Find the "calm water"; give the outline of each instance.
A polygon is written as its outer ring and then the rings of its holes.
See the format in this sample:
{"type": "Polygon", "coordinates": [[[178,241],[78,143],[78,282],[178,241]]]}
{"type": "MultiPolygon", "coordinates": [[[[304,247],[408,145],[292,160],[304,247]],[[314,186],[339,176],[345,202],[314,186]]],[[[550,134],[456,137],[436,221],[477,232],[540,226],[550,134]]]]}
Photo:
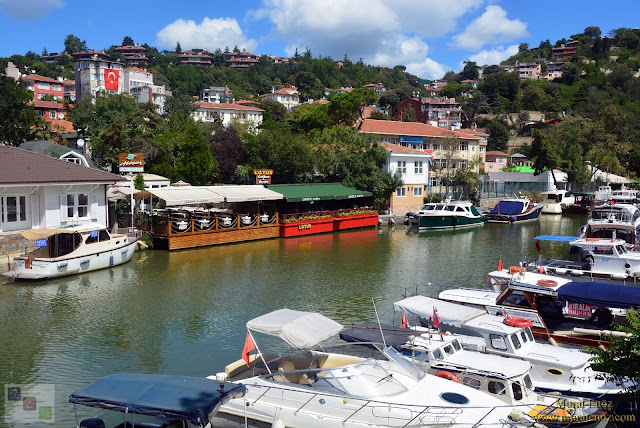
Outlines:
{"type": "MultiPolygon", "coordinates": [[[[533,237],[542,234],[574,235],[587,217],[543,216],[539,222],[512,226],[490,224],[469,230],[421,232],[403,225],[298,238],[278,239],[174,252],[158,251],[138,252],[130,263],[114,268],[37,284],[9,283],[0,278],[0,384],[55,384],[55,426],[75,426],[73,407],[67,403],[69,393],[97,378],[115,372],[136,372],[206,376],[223,370],[225,365],[240,358],[246,330],[245,323],[251,318],[283,307],[320,312],[346,325],[374,320],[373,297],[382,322],[392,322],[394,317],[392,305],[407,290],[433,294],[444,288],[463,286],[483,287],[488,271],[495,269],[499,255],[506,267],[538,256],[533,237]]],[[[545,255],[569,257],[567,244],[542,243],[545,255]]],[[[2,387],[0,395],[0,426],[22,426],[4,421],[4,391],[2,387]]],[[[108,415],[78,406],[79,418],[108,415]]],[[[52,424],[29,424],[48,428],[52,424]]]]}

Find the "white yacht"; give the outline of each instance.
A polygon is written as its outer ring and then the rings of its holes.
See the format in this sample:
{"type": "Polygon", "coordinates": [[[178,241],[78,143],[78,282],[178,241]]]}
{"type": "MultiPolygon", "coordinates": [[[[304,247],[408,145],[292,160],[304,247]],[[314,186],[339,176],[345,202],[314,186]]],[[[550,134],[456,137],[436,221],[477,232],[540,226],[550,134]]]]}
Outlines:
{"type": "Polygon", "coordinates": [[[544,392],[558,391],[562,394],[601,400],[616,400],[624,391],[626,386],[607,381],[604,373],[592,370],[590,360],[593,355],[583,352],[579,349],[573,349],[537,342],[534,337],[530,328],[532,324],[530,320],[514,316],[507,318],[503,315],[489,314],[487,310],[448,302],[423,296],[415,296],[394,303],[394,309],[423,318],[430,317],[435,307],[443,328],[462,335],[461,340],[464,345],[482,352],[522,359],[531,364],[530,375],[534,386],[544,392]]]}
{"type": "Polygon", "coordinates": [[[323,351],[313,351],[308,348],[340,332],[343,326],[319,314],[282,309],[253,319],[247,323],[248,332],[245,350],[254,348],[252,331],[279,337],[295,349],[292,353],[277,356],[264,354],[257,349],[257,354],[249,355],[225,367],[225,372],[215,375],[216,379],[246,386],[246,395],[241,399],[231,400],[221,407],[214,420],[214,426],[244,426],[247,420],[251,425],[312,428],[381,427],[483,426],[494,427],[519,426],[533,426],[533,419],[512,407],[505,406],[502,401],[469,387],[438,377],[425,374],[393,348],[387,347],[378,352],[376,358],[323,351]]]}
{"type": "Polygon", "coordinates": [[[541,193],[545,195],[544,206],[541,212],[543,214],[562,214],[562,209],[567,207],[569,205],[575,204],[575,197],[571,193],[566,190],[554,190],[550,191],[541,193]]]}
{"type": "Polygon", "coordinates": [[[580,233],[582,237],[591,238],[604,238],[611,239],[615,237],[623,240],[635,247],[640,243],[640,211],[635,205],[616,203],[607,203],[594,208],[591,215],[586,225],[582,227],[580,233]]]}
{"type": "Polygon", "coordinates": [[[104,226],[93,223],[68,228],[54,229],[31,229],[20,232],[23,237],[36,242],[37,248],[30,252],[14,258],[11,270],[2,274],[8,277],[19,280],[36,280],[82,273],[117,265],[128,262],[132,257],[138,245],[136,234],[110,234],[104,226]]]}

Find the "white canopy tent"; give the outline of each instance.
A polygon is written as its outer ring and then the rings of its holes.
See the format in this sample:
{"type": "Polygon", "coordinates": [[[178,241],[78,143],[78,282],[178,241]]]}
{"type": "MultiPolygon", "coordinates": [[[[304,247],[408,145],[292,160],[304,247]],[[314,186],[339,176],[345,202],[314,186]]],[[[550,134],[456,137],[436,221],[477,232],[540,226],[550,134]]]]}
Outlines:
{"type": "Polygon", "coordinates": [[[170,187],[159,188],[150,190],[154,195],[164,200],[167,206],[173,206],[210,203],[259,201],[268,200],[278,200],[284,198],[281,194],[268,189],[261,185],[229,185],[227,186],[192,186],[170,187]]]}
{"type": "Polygon", "coordinates": [[[427,319],[432,317],[435,309],[441,322],[456,327],[461,327],[462,323],[468,320],[487,313],[485,309],[480,309],[448,302],[442,300],[421,296],[414,296],[394,303],[394,310],[401,311],[427,319]]]}
{"type": "Polygon", "coordinates": [[[318,313],[299,311],[284,308],[261,316],[253,319],[247,322],[247,329],[274,336],[279,337],[290,345],[298,349],[303,349],[311,347],[336,334],[343,329],[342,325],[318,313]]]}

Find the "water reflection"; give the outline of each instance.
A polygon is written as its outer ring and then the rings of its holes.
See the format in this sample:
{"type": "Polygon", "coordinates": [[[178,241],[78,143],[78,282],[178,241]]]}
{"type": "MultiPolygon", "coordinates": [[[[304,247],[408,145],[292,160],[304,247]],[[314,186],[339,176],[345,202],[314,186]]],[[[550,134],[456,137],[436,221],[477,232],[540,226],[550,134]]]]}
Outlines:
{"type": "MultiPolygon", "coordinates": [[[[421,232],[401,224],[389,227],[285,239],[276,239],[174,252],[158,251],[138,252],[129,264],[86,274],[39,283],[5,283],[0,286],[0,383],[54,383],[56,387],[56,425],[73,426],[73,409],[67,403],[68,395],[82,385],[107,374],[124,371],[205,376],[222,370],[226,364],[239,358],[244,340],[245,323],[248,319],[282,307],[320,312],[346,325],[375,319],[372,296],[383,322],[393,322],[392,303],[409,290],[433,294],[442,287],[483,286],[487,272],[495,267],[500,256],[506,266],[537,257],[533,236],[541,234],[574,235],[585,219],[549,216],[532,223],[516,225],[487,224],[483,227],[452,231],[421,232]]],[[[554,256],[569,257],[566,244],[543,244],[543,250],[554,256]]],[[[81,418],[96,414],[84,412],[81,418]]]]}

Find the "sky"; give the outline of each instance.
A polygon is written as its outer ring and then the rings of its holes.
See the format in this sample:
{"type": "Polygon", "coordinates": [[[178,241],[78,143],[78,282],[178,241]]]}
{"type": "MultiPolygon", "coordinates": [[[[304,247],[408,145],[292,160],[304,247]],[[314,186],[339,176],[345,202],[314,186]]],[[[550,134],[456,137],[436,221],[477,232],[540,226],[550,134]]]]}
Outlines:
{"type": "Polygon", "coordinates": [[[411,73],[426,79],[441,78],[448,70],[461,71],[465,61],[474,61],[479,65],[496,64],[516,53],[520,44],[525,42],[532,48],[548,38],[553,45],[558,40],[584,31],[587,26],[598,26],[605,36],[613,29],[624,27],[637,28],[640,14],[640,0],[615,0],[609,3],[598,0],[537,0],[533,2],[518,0],[253,0],[235,1],[205,0],[156,0],[152,2],[65,0],[0,0],[0,58],[30,51],[41,54],[45,48],[50,53],[64,51],[64,40],[69,33],[85,41],[89,49],[100,50],[121,44],[124,37],[129,36],[138,44],[147,43],[160,49],[174,50],[178,41],[183,49],[200,48],[211,50],[239,47],[258,55],[291,56],[298,50],[301,54],[308,48],[314,57],[331,57],[337,61],[346,55],[354,62],[361,59],[368,64],[392,67],[401,64],[411,73]]]}

